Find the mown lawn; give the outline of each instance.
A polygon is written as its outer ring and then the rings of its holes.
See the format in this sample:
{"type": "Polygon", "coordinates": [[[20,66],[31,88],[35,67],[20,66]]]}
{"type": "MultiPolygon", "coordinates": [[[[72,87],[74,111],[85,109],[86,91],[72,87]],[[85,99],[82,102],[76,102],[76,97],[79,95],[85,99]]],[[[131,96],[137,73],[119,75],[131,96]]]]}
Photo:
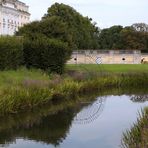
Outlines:
{"type": "Polygon", "coordinates": [[[120,73],[124,72],[123,73],[135,72],[138,73],[136,72],[148,73],[148,64],[103,64],[99,65],[95,64],[78,64],[76,65],[72,64],[68,64],[70,65],[66,65],[66,70],[72,70],[85,71],[89,70],[87,71],[96,71],[100,72],[98,71],[105,72],[120,73]]]}

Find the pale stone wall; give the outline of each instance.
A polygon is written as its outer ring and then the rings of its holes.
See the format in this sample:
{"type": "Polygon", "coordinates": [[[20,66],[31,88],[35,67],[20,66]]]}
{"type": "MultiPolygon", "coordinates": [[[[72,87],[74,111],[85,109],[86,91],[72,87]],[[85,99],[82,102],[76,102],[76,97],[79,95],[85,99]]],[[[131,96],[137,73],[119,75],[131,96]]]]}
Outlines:
{"type": "Polygon", "coordinates": [[[70,61],[69,59],[68,64],[100,64],[100,63],[103,64],[140,64],[141,62],[141,52],[136,50],[131,51],[125,50],[93,50],[83,50],[79,51],[74,51],[72,55],[70,61]]]}

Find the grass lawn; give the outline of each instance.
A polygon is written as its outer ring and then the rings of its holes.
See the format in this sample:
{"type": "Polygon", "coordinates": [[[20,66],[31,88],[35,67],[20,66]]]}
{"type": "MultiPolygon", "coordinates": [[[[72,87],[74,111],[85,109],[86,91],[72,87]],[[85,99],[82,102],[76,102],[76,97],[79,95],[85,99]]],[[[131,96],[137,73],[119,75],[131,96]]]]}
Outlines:
{"type": "Polygon", "coordinates": [[[49,76],[47,74],[43,73],[43,71],[35,69],[27,70],[26,68],[22,68],[15,71],[13,70],[4,71],[0,71],[0,88],[8,85],[10,86],[10,85],[14,86],[20,84],[18,83],[22,83],[22,81],[30,79],[33,80],[45,80],[43,81],[49,80],[49,76]]]}
{"type": "Polygon", "coordinates": [[[124,73],[128,72],[126,73],[133,72],[131,73],[135,72],[137,73],[138,72],[147,72],[148,74],[148,64],[103,64],[99,65],[95,64],[77,64],[79,65],[72,64],[68,64],[70,65],[66,65],[66,70],[72,70],[85,71],[89,70],[87,71],[98,71],[98,72],[100,71],[105,72],[120,73],[124,72],[124,73]]]}

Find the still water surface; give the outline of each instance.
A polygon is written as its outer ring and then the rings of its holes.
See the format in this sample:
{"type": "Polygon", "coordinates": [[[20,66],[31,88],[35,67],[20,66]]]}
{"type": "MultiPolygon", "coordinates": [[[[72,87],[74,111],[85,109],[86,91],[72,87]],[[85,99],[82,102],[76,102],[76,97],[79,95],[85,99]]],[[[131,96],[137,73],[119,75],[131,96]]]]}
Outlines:
{"type": "Polygon", "coordinates": [[[133,95],[127,96],[129,95],[115,96],[109,96],[99,97],[93,102],[84,102],[79,105],[72,108],[69,108],[59,112],[38,118],[39,115],[25,117],[24,121],[17,121],[19,118],[19,116],[14,118],[9,116],[10,119],[5,121],[5,126],[4,121],[0,124],[0,147],[15,148],[52,148],[56,147],[63,148],[116,148],[120,147],[123,132],[127,129],[131,127],[136,120],[139,111],[146,106],[148,106],[148,95],[138,95],[140,96],[133,95]],[[6,122],[11,122],[7,124],[6,122]]]}

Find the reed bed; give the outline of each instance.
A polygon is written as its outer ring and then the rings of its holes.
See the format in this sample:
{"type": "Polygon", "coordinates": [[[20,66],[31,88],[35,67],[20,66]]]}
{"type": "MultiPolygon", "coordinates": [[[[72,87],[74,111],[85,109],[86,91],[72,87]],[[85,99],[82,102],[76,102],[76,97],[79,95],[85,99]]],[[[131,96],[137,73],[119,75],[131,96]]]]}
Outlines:
{"type": "Polygon", "coordinates": [[[33,70],[21,69],[16,71],[8,71],[0,72],[0,115],[4,115],[10,113],[15,114],[19,112],[23,112],[27,110],[32,110],[37,107],[41,107],[50,102],[62,101],[72,99],[77,99],[79,95],[84,95],[96,92],[100,92],[107,89],[116,88],[140,88],[148,86],[148,77],[147,73],[129,73],[113,74],[105,73],[101,74],[96,72],[75,72],[67,73],[61,76],[54,74],[50,75],[50,76],[43,72],[39,70],[33,70]]]}
{"type": "Polygon", "coordinates": [[[130,130],[128,130],[123,134],[122,145],[123,148],[147,148],[148,146],[148,107],[147,107],[139,113],[139,118],[138,116],[137,121],[130,130]]]}

